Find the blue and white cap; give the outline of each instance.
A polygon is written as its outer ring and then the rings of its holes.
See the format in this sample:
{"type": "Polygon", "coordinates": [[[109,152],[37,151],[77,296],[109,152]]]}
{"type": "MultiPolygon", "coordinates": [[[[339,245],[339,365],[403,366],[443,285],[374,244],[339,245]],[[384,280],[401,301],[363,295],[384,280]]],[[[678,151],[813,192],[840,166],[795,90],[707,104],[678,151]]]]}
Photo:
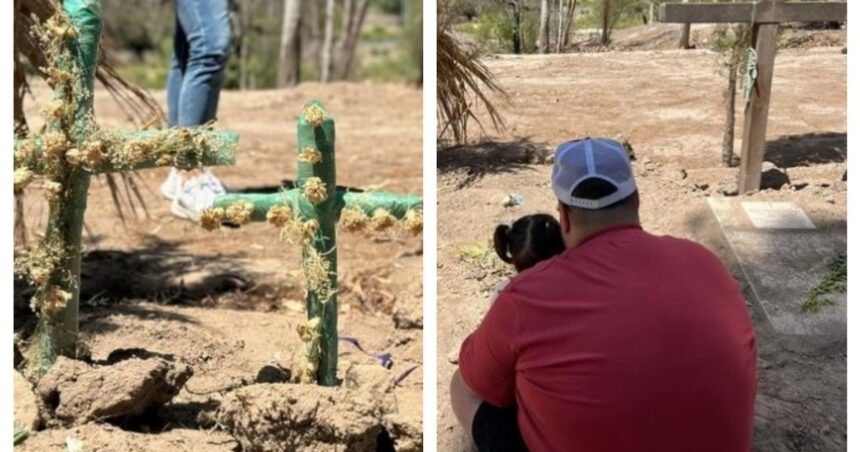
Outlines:
{"type": "Polygon", "coordinates": [[[554,164],[551,181],[554,194],[565,205],[587,209],[598,209],[611,205],[628,197],[636,191],[636,185],[629,157],[624,147],[614,140],[598,138],[586,138],[586,139],[570,141],[559,145],[555,153],[554,164]],[[596,178],[604,180],[615,186],[617,191],[598,199],[586,199],[573,196],[573,192],[581,182],[590,178],[596,178]]]}

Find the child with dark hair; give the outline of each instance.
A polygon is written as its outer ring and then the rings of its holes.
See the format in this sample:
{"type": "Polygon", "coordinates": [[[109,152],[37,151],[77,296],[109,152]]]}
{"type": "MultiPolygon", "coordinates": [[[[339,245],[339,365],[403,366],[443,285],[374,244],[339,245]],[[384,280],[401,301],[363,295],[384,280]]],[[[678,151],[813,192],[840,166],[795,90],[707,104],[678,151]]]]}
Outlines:
{"type": "Polygon", "coordinates": [[[497,226],[494,235],[494,243],[495,251],[502,261],[513,264],[517,272],[521,272],[540,262],[555,256],[563,252],[565,248],[559,223],[554,217],[546,214],[526,215],[517,220],[511,225],[503,224],[497,226]]]}
{"type": "MultiPolygon", "coordinates": [[[[566,248],[563,241],[560,224],[553,216],[545,214],[535,214],[521,217],[511,225],[501,224],[496,227],[493,239],[495,251],[502,261],[513,265],[517,272],[521,272],[541,262],[562,253],[566,248]]],[[[454,364],[458,362],[459,347],[450,351],[447,356],[448,361],[454,364]]],[[[494,300],[497,294],[510,282],[506,279],[497,285],[490,300],[494,300]]]]}

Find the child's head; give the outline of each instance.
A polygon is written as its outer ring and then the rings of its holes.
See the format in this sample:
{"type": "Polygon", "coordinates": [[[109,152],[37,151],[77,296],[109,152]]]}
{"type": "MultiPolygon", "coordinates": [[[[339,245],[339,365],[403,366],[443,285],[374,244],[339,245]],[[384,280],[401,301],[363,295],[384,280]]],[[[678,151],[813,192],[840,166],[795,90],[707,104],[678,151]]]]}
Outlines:
{"type": "Polygon", "coordinates": [[[554,217],[544,214],[536,214],[522,217],[509,226],[504,224],[497,226],[494,235],[494,244],[497,255],[505,262],[513,264],[516,270],[520,272],[533,266],[539,262],[550,258],[563,252],[565,248],[559,223],[554,217]]]}

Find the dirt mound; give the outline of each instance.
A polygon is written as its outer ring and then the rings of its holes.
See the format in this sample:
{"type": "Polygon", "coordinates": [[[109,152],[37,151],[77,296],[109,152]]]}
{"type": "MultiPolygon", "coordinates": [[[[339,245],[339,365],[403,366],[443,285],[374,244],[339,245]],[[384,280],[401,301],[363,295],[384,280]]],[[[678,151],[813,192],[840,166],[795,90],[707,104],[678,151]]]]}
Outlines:
{"type": "Polygon", "coordinates": [[[132,358],[112,365],[96,366],[61,356],[37,384],[37,391],[49,407],[54,408],[54,414],[59,421],[69,424],[79,424],[95,420],[105,420],[138,416],[155,410],[173,399],[192,374],[191,368],[180,364],[174,364],[162,359],[146,359],[132,358]]]}
{"type": "MultiPolygon", "coordinates": [[[[612,35],[612,41],[608,50],[628,51],[633,50],[671,50],[678,49],[681,25],[657,23],[656,24],[636,26],[624,29],[615,30],[612,35]]],[[[844,47],[847,43],[847,36],[845,30],[813,30],[784,27],[780,30],[778,48],[785,48],[844,47]]],[[[696,48],[707,48],[712,40],[712,36],[715,26],[711,24],[695,24],[691,26],[690,45],[696,48]]],[[[583,50],[588,50],[597,44],[591,41],[585,41],[577,45],[583,50]]]]}
{"type": "MultiPolygon", "coordinates": [[[[644,25],[613,31],[611,47],[614,50],[657,50],[674,49],[678,48],[680,29],[680,24],[655,24],[651,25],[644,25]]],[[[706,30],[702,30],[691,27],[690,44],[697,47],[701,44],[702,37],[710,33],[710,27],[706,30]]]]}
{"type": "Polygon", "coordinates": [[[335,388],[310,385],[272,384],[257,384],[237,389],[226,395],[216,415],[217,419],[240,443],[245,451],[327,451],[337,448],[349,451],[384,450],[419,450],[422,446],[420,422],[416,425],[398,414],[392,373],[379,365],[354,365],[346,371],[343,386],[335,388]]]}
{"type": "Polygon", "coordinates": [[[792,29],[784,29],[781,34],[778,44],[780,48],[801,48],[824,47],[843,47],[847,45],[847,36],[845,30],[814,30],[792,29]]]}
{"type": "Polygon", "coordinates": [[[331,450],[338,445],[343,445],[349,451],[375,450],[383,430],[382,414],[376,403],[350,391],[339,389],[305,386],[263,384],[242,388],[228,395],[223,402],[218,415],[219,420],[241,444],[246,451],[282,451],[292,450],[315,451],[331,450]]]}

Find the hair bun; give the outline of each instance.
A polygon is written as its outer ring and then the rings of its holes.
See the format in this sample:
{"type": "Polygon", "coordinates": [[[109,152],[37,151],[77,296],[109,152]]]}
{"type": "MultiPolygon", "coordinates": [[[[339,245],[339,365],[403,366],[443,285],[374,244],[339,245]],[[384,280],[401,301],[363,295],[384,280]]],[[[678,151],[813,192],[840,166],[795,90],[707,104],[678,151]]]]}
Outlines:
{"type": "Polygon", "coordinates": [[[508,235],[511,229],[509,225],[505,224],[501,224],[496,227],[493,238],[494,247],[496,252],[500,259],[506,263],[512,263],[512,257],[509,253],[508,235]]]}

